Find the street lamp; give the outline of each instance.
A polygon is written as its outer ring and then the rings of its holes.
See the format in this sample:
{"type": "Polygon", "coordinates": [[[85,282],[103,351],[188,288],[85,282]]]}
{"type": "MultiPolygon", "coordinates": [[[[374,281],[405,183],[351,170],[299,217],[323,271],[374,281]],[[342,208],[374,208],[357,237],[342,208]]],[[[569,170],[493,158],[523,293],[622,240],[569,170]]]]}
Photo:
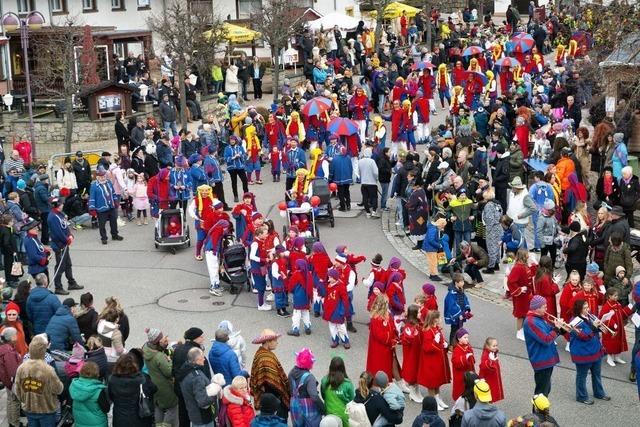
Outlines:
{"type": "Polygon", "coordinates": [[[23,53],[24,67],[26,82],[30,134],[33,158],[36,158],[36,144],[33,118],[32,99],[30,83],[30,73],[28,56],[29,36],[29,29],[39,29],[45,22],[45,18],[39,11],[32,11],[23,19],[16,14],[11,12],[5,13],[2,17],[2,26],[9,32],[14,31],[19,28],[23,53]]]}

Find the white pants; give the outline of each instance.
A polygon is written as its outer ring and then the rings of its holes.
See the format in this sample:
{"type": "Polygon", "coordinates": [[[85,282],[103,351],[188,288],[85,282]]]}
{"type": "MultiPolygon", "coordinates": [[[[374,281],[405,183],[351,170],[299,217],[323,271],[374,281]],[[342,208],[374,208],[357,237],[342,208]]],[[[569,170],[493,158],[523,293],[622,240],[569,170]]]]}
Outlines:
{"type": "Polygon", "coordinates": [[[432,97],[429,101],[430,111],[433,112],[431,113],[436,112],[436,106],[435,101],[432,97]]]}
{"type": "Polygon", "coordinates": [[[294,309],[292,316],[292,329],[299,330],[300,322],[301,318],[306,328],[311,328],[310,314],[310,310],[300,310],[294,309]]]}
{"type": "Polygon", "coordinates": [[[364,144],[366,136],[366,120],[354,120],[356,124],[357,123],[359,127],[359,136],[362,144],[364,144]]]}
{"type": "Polygon", "coordinates": [[[405,141],[400,141],[398,142],[392,142],[391,145],[390,152],[390,156],[393,158],[397,158],[398,153],[400,150],[405,151],[407,151],[407,146],[405,141]]]}
{"type": "Polygon", "coordinates": [[[352,176],[354,185],[359,178],[359,173],[358,162],[359,160],[357,156],[353,156],[352,158],[351,156],[352,170],[352,176]]]}
{"type": "Polygon", "coordinates": [[[334,341],[337,337],[341,342],[345,342],[349,339],[346,327],[344,323],[340,324],[337,324],[329,322],[329,329],[331,337],[334,341]]]}
{"type": "Polygon", "coordinates": [[[210,283],[210,287],[219,287],[220,283],[219,274],[219,266],[218,257],[211,251],[205,251],[205,258],[209,275],[210,283]]]}
{"type": "Polygon", "coordinates": [[[418,123],[416,129],[415,134],[416,132],[416,141],[421,142],[419,141],[423,141],[426,139],[430,136],[430,128],[429,123],[418,123]]]}

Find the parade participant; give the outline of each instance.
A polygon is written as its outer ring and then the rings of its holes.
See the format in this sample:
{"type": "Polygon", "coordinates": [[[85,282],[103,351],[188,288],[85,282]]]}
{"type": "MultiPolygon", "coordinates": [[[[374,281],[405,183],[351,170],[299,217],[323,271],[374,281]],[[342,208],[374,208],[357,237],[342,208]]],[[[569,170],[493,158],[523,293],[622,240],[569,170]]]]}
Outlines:
{"type": "Polygon", "coordinates": [[[387,281],[385,289],[385,293],[389,300],[389,304],[390,312],[393,316],[395,326],[399,333],[400,332],[404,319],[406,299],[404,292],[403,282],[401,274],[398,272],[391,272],[387,277],[387,281]]]}
{"type": "Polygon", "coordinates": [[[290,195],[291,199],[296,201],[298,205],[301,205],[307,196],[309,185],[309,178],[308,180],[309,170],[302,168],[295,171],[295,179],[292,186],[290,190],[290,195]]]}
{"type": "Polygon", "coordinates": [[[283,162],[282,155],[278,146],[273,146],[270,151],[269,158],[271,166],[271,171],[273,179],[273,182],[279,182],[280,180],[281,171],[283,162]]]}
{"type": "Polygon", "coordinates": [[[346,246],[340,244],[336,249],[337,254],[334,259],[334,267],[339,271],[341,280],[345,284],[347,293],[349,297],[349,305],[345,308],[345,312],[347,323],[347,330],[350,332],[356,333],[357,329],[353,326],[352,317],[354,313],[353,302],[353,293],[355,286],[357,283],[357,275],[350,262],[349,255],[346,251],[346,246]]]}
{"type": "Polygon", "coordinates": [[[429,312],[434,310],[438,310],[438,301],[435,295],[435,286],[430,283],[426,283],[422,285],[422,295],[417,296],[415,300],[415,304],[419,304],[420,308],[419,317],[421,325],[423,324],[429,312]]]}
{"type": "Polygon", "coordinates": [[[319,317],[321,315],[322,301],[328,276],[327,275],[328,271],[333,265],[333,264],[321,242],[313,242],[312,248],[312,252],[308,260],[311,267],[314,287],[313,308],[315,317],[319,317]]]}
{"type": "Polygon", "coordinates": [[[448,344],[445,339],[443,331],[441,327],[440,311],[434,310],[429,312],[425,320],[421,335],[421,350],[417,381],[419,385],[427,388],[429,396],[433,396],[436,400],[438,404],[438,410],[443,410],[449,407],[447,406],[439,395],[441,386],[451,382],[451,376],[449,362],[447,356],[447,352],[448,344]]]}
{"type": "Polygon", "coordinates": [[[420,403],[422,399],[417,382],[418,370],[420,361],[421,343],[420,337],[421,333],[419,314],[420,306],[413,304],[407,308],[407,315],[401,330],[400,337],[400,343],[402,344],[403,356],[401,374],[403,382],[403,386],[409,388],[409,398],[415,402],[420,403]]]}
{"type": "Polygon", "coordinates": [[[300,120],[300,115],[297,111],[293,111],[290,115],[290,117],[285,129],[285,133],[288,138],[293,138],[300,144],[304,145],[306,136],[305,128],[304,123],[300,120]]]}
{"type": "Polygon", "coordinates": [[[372,287],[375,282],[381,282],[385,280],[386,270],[381,266],[382,260],[382,255],[376,254],[372,259],[370,263],[371,265],[371,270],[368,276],[362,279],[363,284],[367,287],[368,292],[368,296],[370,296],[373,290],[372,287]]]}
{"type": "Polygon", "coordinates": [[[533,280],[536,273],[528,266],[529,253],[526,249],[522,248],[517,251],[515,258],[515,262],[507,278],[507,286],[513,302],[513,309],[512,313],[516,320],[516,337],[521,340],[525,340],[525,336],[523,330],[523,324],[524,320],[527,315],[527,309],[532,296],[533,286],[533,280]]]}
{"type": "Polygon", "coordinates": [[[529,307],[529,311],[526,316],[523,328],[528,356],[534,372],[535,389],[534,394],[543,394],[548,397],[551,390],[551,378],[554,366],[559,363],[559,356],[556,347],[555,340],[558,336],[563,325],[561,319],[553,318],[553,324],[548,323],[546,319],[547,311],[547,306],[545,298],[539,295],[537,295],[530,299],[529,307]]]}
{"type": "Polygon", "coordinates": [[[361,142],[366,139],[366,133],[367,123],[369,116],[369,99],[360,86],[356,86],[355,93],[349,101],[349,111],[351,114],[351,118],[358,126],[358,130],[361,142]]]}
{"type": "Polygon", "coordinates": [[[418,91],[418,95],[413,102],[411,110],[415,112],[417,120],[416,129],[416,139],[418,143],[425,143],[431,136],[431,132],[429,127],[430,119],[430,108],[429,99],[425,95],[418,91]]]}
{"type": "Polygon", "coordinates": [[[309,150],[309,159],[311,162],[309,169],[308,176],[308,180],[312,180],[318,178],[322,178],[327,180],[329,175],[329,160],[324,154],[321,148],[316,147],[309,150]]]}
{"type": "Polygon", "coordinates": [[[542,296],[546,299],[547,305],[547,312],[553,316],[557,316],[557,303],[556,296],[560,291],[560,290],[553,276],[553,261],[549,256],[544,255],[540,257],[538,266],[535,274],[533,294],[542,296]]]}
{"type": "Polygon", "coordinates": [[[257,210],[255,202],[255,195],[249,192],[245,192],[242,198],[242,202],[235,206],[232,211],[232,215],[235,220],[235,230],[236,238],[240,240],[244,237],[247,229],[251,223],[253,214],[257,210]]]}
{"type": "MultiPolygon", "coordinates": [[[[261,213],[257,212],[253,212],[251,215],[250,221],[245,229],[244,233],[241,239],[242,243],[246,246],[249,247],[254,240],[254,236],[258,228],[264,226],[264,218],[261,213]]],[[[265,249],[265,253],[267,253],[266,242],[266,236],[264,245],[265,249]]]]}
{"type": "Polygon", "coordinates": [[[416,151],[416,141],[414,127],[413,116],[413,112],[410,99],[405,99],[402,103],[402,113],[400,127],[400,139],[406,141],[407,148],[411,151],[416,151]]]}
{"type": "Polygon", "coordinates": [[[624,324],[633,313],[632,305],[627,306],[623,306],[618,302],[619,296],[618,290],[614,288],[608,288],[606,295],[606,300],[601,309],[600,308],[599,319],[609,319],[601,321],[614,334],[607,332],[602,335],[602,343],[607,356],[607,364],[615,368],[616,364],[627,364],[619,355],[628,350],[628,346],[624,324]]]}
{"type": "Polygon", "coordinates": [[[265,302],[266,281],[267,267],[269,260],[268,254],[266,253],[264,245],[267,234],[267,227],[261,226],[256,229],[253,240],[250,244],[249,258],[250,264],[250,270],[252,277],[252,282],[253,288],[257,290],[258,298],[258,311],[271,311],[271,305],[266,303],[265,302]]]}
{"type": "Polygon", "coordinates": [[[338,188],[339,207],[338,211],[346,211],[351,209],[350,187],[353,182],[353,165],[350,158],[347,154],[347,150],[343,145],[334,157],[330,164],[329,180],[337,184],[338,188]]]}
{"type": "Polygon", "coordinates": [[[202,165],[207,180],[207,184],[212,187],[216,195],[216,198],[222,202],[224,206],[224,210],[230,210],[225,199],[223,184],[224,177],[223,176],[219,161],[216,157],[217,153],[216,148],[212,146],[209,146],[206,151],[206,155],[203,160],[202,165]]]}
{"type": "Polygon", "coordinates": [[[24,243],[26,258],[26,262],[28,266],[27,272],[35,279],[38,274],[43,273],[48,277],[49,277],[48,267],[51,251],[41,243],[38,237],[38,229],[39,221],[33,220],[23,225],[22,230],[26,232],[24,243]]]}
{"type": "Polygon", "coordinates": [[[329,330],[331,338],[330,348],[335,348],[341,344],[347,349],[351,347],[347,330],[345,324],[347,311],[349,307],[349,299],[346,288],[346,284],[341,279],[339,270],[331,268],[327,273],[328,277],[322,305],[323,317],[329,324],[329,330]]]}
{"type": "Polygon", "coordinates": [[[158,219],[160,210],[168,209],[169,205],[169,168],[163,168],[155,175],[150,178],[147,187],[147,193],[150,203],[150,215],[154,218],[158,219]]]}
{"type": "Polygon", "coordinates": [[[286,249],[281,245],[277,245],[275,248],[275,258],[272,263],[270,273],[271,271],[270,279],[272,291],[274,295],[276,309],[278,315],[285,318],[290,316],[290,314],[286,309],[288,304],[287,289],[287,282],[289,274],[289,270],[288,265],[289,261],[286,256],[286,249]]]}
{"type": "Polygon", "coordinates": [[[393,378],[395,355],[395,347],[397,343],[396,329],[393,320],[389,314],[389,309],[388,298],[384,295],[379,295],[376,298],[371,309],[371,320],[369,326],[369,334],[367,355],[366,368],[367,372],[375,372],[382,371],[386,373],[388,377],[393,378]]]}
{"type": "Polygon", "coordinates": [[[492,402],[495,403],[504,399],[504,391],[502,383],[501,368],[498,353],[499,351],[497,338],[488,337],[485,342],[479,366],[479,376],[485,380],[490,387],[492,394],[492,402]]]}
{"type": "Polygon", "coordinates": [[[469,333],[463,328],[457,330],[455,337],[456,343],[453,349],[451,358],[453,382],[452,393],[452,399],[455,401],[461,395],[464,390],[464,373],[468,371],[475,372],[475,358],[473,350],[469,342],[469,333]]]}
{"type": "MultiPolygon", "coordinates": [[[[564,285],[559,299],[560,315],[563,320],[568,323],[573,316],[573,301],[577,293],[582,290],[579,272],[572,270],[569,274],[568,280],[564,285]]],[[[569,341],[565,350],[569,351],[569,341]]],[[[568,342],[568,334],[566,337],[568,342]]]]}
{"type": "Polygon", "coordinates": [[[112,240],[120,241],[124,238],[118,234],[117,221],[117,211],[116,204],[117,200],[113,185],[107,178],[107,171],[102,167],[98,167],[96,174],[96,180],[91,183],[89,200],[88,205],[89,212],[95,217],[97,214],[101,240],[103,245],[107,245],[107,235],[105,226],[107,221],[109,221],[110,229],[112,240]]]}
{"type": "Polygon", "coordinates": [[[289,137],[286,141],[290,148],[285,152],[286,161],[283,164],[286,171],[286,176],[285,191],[289,191],[291,189],[296,178],[296,173],[298,169],[306,169],[306,159],[303,150],[298,147],[299,143],[297,139],[289,137]]]}
{"type": "Polygon", "coordinates": [[[61,295],[67,295],[70,293],[64,290],[62,284],[62,274],[64,273],[68,283],[67,290],[77,290],[85,288],[77,283],[73,276],[72,265],[70,251],[70,245],[74,242],[74,237],[71,233],[65,216],[61,211],[61,201],[56,197],[50,199],[51,209],[47,220],[51,241],[51,249],[54,251],[56,259],[55,273],[53,279],[55,287],[55,293],[61,295]]]}
{"type": "Polygon", "coordinates": [[[587,374],[591,373],[593,395],[595,398],[607,401],[611,400],[603,388],[601,376],[601,363],[604,352],[600,339],[600,328],[602,324],[600,320],[591,315],[589,303],[583,299],[575,299],[573,306],[573,318],[570,323],[573,327],[570,332],[571,338],[571,358],[576,367],[576,400],[587,405],[591,405],[595,402],[589,398],[586,385],[587,374]]]}
{"type": "Polygon", "coordinates": [[[192,215],[195,221],[196,237],[196,250],[195,259],[199,261],[203,259],[201,253],[203,244],[210,227],[215,223],[211,221],[214,211],[213,205],[214,201],[212,194],[212,188],[208,185],[204,184],[196,188],[196,195],[189,207],[192,215]]]}
{"type": "Polygon", "coordinates": [[[590,312],[593,313],[599,313],[599,307],[604,301],[604,295],[599,292],[595,287],[594,282],[590,278],[586,278],[582,283],[582,289],[576,293],[571,303],[572,307],[575,301],[580,300],[584,300],[589,304],[590,312]]]}
{"type": "Polygon", "coordinates": [[[472,111],[476,111],[478,107],[479,98],[482,92],[483,87],[477,76],[473,72],[469,72],[466,80],[464,83],[464,89],[465,103],[472,111]]]}
{"type": "Polygon", "coordinates": [[[451,92],[451,96],[452,100],[450,104],[450,111],[451,115],[456,116],[458,115],[459,111],[464,104],[466,100],[465,99],[464,90],[463,86],[456,85],[452,88],[451,92]]]}
{"type": "Polygon", "coordinates": [[[469,301],[464,290],[464,276],[460,273],[455,273],[447,294],[444,301],[444,316],[446,324],[451,325],[450,338],[449,342],[455,345],[457,331],[461,328],[467,320],[471,319],[472,315],[469,301]]]}
{"type": "Polygon", "coordinates": [[[395,159],[400,151],[406,151],[407,148],[405,139],[402,134],[402,126],[406,115],[399,100],[394,100],[392,110],[389,118],[391,122],[391,157],[395,159]]]}
{"type": "Polygon", "coordinates": [[[457,61],[451,73],[451,78],[453,86],[458,86],[462,85],[465,79],[465,71],[463,67],[463,65],[461,61],[457,61]]]}
{"type": "Polygon", "coordinates": [[[266,139],[269,145],[270,151],[272,151],[274,147],[281,149],[283,148],[286,139],[285,128],[282,122],[276,118],[274,114],[269,114],[268,121],[265,125],[265,129],[266,139]]]}
{"type": "Polygon", "coordinates": [[[313,295],[313,281],[309,269],[309,265],[305,259],[299,259],[295,261],[296,269],[290,277],[287,286],[288,293],[292,294],[292,302],[294,310],[292,316],[292,329],[286,333],[291,336],[300,336],[300,321],[302,320],[304,326],[305,334],[310,336],[311,332],[311,323],[309,310],[313,295]]]}
{"type": "Polygon", "coordinates": [[[254,406],[256,410],[261,410],[262,397],[266,394],[272,394],[281,402],[276,412],[279,417],[285,420],[288,418],[288,413],[290,402],[291,390],[287,375],[283,369],[281,364],[274,352],[278,345],[278,339],[282,336],[269,329],[263,329],[259,337],[255,338],[251,343],[260,345],[254,356],[250,376],[250,388],[254,401],[254,406]]]}
{"type": "MultiPolygon", "coordinates": [[[[243,192],[247,193],[249,191],[245,167],[245,162],[247,158],[247,154],[241,142],[240,138],[232,134],[229,139],[229,145],[227,145],[224,151],[224,159],[227,166],[227,170],[231,178],[232,188],[234,196],[234,202],[238,202],[237,179],[240,178],[243,188],[243,192]]],[[[205,171],[207,170],[205,164],[205,171]]]]}
{"type": "Polygon", "coordinates": [[[444,101],[446,99],[449,104],[451,104],[451,98],[450,91],[452,86],[451,79],[447,70],[447,65],[443,63],[438,66],[438,69],[435,78],[435,82],[438,92],[439,98],[441,103],[441,107],[444,111],[445,108],[444,101]]]}
{"type": "Polygon", "coordinates": [[[222,296],[222,288],[220,287],[219,268],[219,256],[221,255],[223,238],[228,233],[230,224],[225,220],[219,220],[208,231],[203,243],[203,247],[205,251],[205,255],[210,283],[209,293],[215,296],[222,296]]]}
{"type": "Polygon", "coordinates": [[[261,154],[262,146],[252,119],[248,116],[245,120],[244,137],[243,143],[246,148],[247,156],[245,164],[245,170],[248,178],[248,184],[251,185],[255,182],[252,179],[252,173],[255,172],[256,179],[255,184],[263,184],[260,178],[261,168],[261,154]]]}
{"type": "Polygon", "coordinates": [[[382,155],[382,151],[384,150],[385,146],[387,133],[387,129],[383,119],[377,115],[373,119],[374,128],[373,129],[373,137],[374,153],[374,157],[377,158],[382,155]]]}
{"type": "Polygon", "coordinates": [[[484,88],[485,94],[484,101],[489,103],[490,109],[496,102],[498,93],[497,86],[497,82],[492,71],[488,70],[486,73],[487,83],[484,88]]]}

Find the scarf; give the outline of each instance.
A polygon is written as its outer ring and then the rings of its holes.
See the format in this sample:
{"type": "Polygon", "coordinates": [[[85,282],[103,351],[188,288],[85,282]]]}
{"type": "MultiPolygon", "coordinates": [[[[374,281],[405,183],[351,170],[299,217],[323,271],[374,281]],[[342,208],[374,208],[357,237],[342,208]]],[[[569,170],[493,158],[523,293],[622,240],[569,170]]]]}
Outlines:
{"type": "Polygon", "coordinates": [[[603,190],[604,194],[608,196],[612,194],[613,190],[613,181],[614,177],[612,175],[610,176],[604,176],[603,179],[603,190]]]}
{"type": "Polygon", "coordinates": [[[256,410],[260,410],[260,400],[263,393],[268,392],[275,392],[276,396],[281,400],[282,404],[288,408],[290,405],[290,388],[288,378],[275,354],[261,346],[255,353],[251,370],[250,383],[250,388],[254,398],[254,405],[256,410]]]}

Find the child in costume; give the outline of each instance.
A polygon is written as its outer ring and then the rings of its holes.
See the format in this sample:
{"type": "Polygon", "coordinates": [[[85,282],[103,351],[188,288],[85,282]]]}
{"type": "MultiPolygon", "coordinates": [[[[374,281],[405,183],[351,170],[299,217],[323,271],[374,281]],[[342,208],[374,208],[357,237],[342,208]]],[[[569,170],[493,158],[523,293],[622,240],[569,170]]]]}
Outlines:
{"type": "Polygon", "coordinates": [[[333,268],[327,271],[327,280],[325,296],[322,304],[323,308],[323,319],[329,322],[329,330],[331,338],[331,348],[335,348],[342,343],[345,349],[350,349],[349,337],[345,325],[346,315],[346,311],[349,307],[349,300],[345,284],[340,279],[340,272],[333,268]]]}
{"type": "Polygon", "coordinates": [[[376,254],[373,258],[371,262],[371,268],[370,272],[368,276],[362,280],[368,291],[368,297],[370,297],[373,291],[372,285],[376,282],[381,282],[385,280],[386,270],[380,265],[383,259],[381,254],[376,254]]]}
{"type": "Polygon", "coordinates": [[[219,261],[218,257],[222,249],[222,241],[225,235],[228,233],[230,225],[228,221],[224,220],[220,220],[208,231],[203,243],[203,248],[205,251],[205,256],[210,282],[210,286],[209,293],[215,296],[222,296],[222,290],[220,286],[219,273],[219,261]]]}
{"type": "Polygon", "coordinates": [[[255,196],[249,192],[245,192],[243,196],[242,202],[235,206],[232,211],[232,215],[236,223],[235,230],[237,239],[241,240],[245,233],[247,227],[250,223],[253,212],[257,210],[255,203],[255,196]]]}
{"type": "Polygon", "coordinates": [[[273,182],[279,182],[281,173],[282,164],[282,160],[280,151],[278,145],[272,147],[270,155],[271,171],[273,179],[273,182]]]}
{"type": "Polygon", "coordinates": [[[420,306],[413,304],[408,307],[405,321],[400,334],[400,341],[402,345],[403,353],[401,376],[404,382],[404,385],[410,389],[409,397],[415,402],[420,403],[422,399],[417,382],[420,352],[421,352],[421,339],[420,341],[421,330],[419,316],[420,306]]]}
{"type": "Polygon", "coordinates": [[[292,329],[286,333],[291,336],[299,336],[300,321],[302,320],[306,334],[311,335],[310,304],[313,297],[313,282],[307,261],[304,259],[298,259],[295,264],[296,270],[289,278],[287,290],[292,296],[292,301],[294,310],[292,317],[292,329]]]}
{"type": "Polygon", "coordinates": [[[322,300],[325,294],[327,281],[327,273],[333,264],[321,242],[313,242],[312,248],[312,252],[309,258],[309,263],[311,267],[314,288],[313,307],[315,317],[320,317],[323,304],[322,305],[322,300]]]}
{"type": "Polygon", "coordinates": [[[415,302],[420,306],[419,316],[418,317],[421,323],[424,322],[429,312],[433,310],[438,310],[438,303],[437,298],[435,295],[435,286],[430,283],[425,283],[422,287],[422,294],[417,297],[415,302]]]}
{"type": "Polygon", "coordinates": [[[264,245],[267,234],[267,227],[262,226],[257,229],[253,240],[250,246],[249,258],[250,264],[250,270],[252,277],[253,287],[257,290],[258,298],[258,311],[271,311],[271,305],[265,302],[266,280],[268,260],[264,245]]]}
{"type": "Polygon", "coordinates": [[[406,298],[404,294],[404,289],[402,283],[402,275],[398,272],[392,272],[388,277],[385,292],[389,300],[389,308],[394,320],[397,331],[400,332],[404,319],[404,313],[406,301],[406,298]]]}
{"type": "Polygon", "coordinates": [[[252,173],[255,172],[255,184],[263,184],[260,178],[261,170],[261,150],[262,148],[260,140],[257,135],[256,127],[253,124],[253,120],[248,116],[245,120],[244,136],[245,135],[244,141],[246,146],[247,158],[245,165],[245,169],[247,174],[248,184],[253,184],[252,173]]]}
{"type": "Polygon", "coordinates": [[[281,245],[277,245],[275,248],[275,258],[271,264],[270,277],[271,285],[274,296],[277,314],[282,317],[289,317],[290,315],[286,308],[288,303],[287,288],[287,283],[289,272],[288,264],[289,262],[286,255],[286,249],[281,245]]]}
{"type": "Polygon", "coordinates": [[[452,398],[454,401],[460,397],[465,390],[464,379],[465,372],[470,371],[475,372],[475,358],[473,349],[470,344],[469,339],[469,333],[463,328],[457,330],[455,337],[457,342],[453,349],[451,357],[452,375],[453,379],[452,390],[452,398]]]}
{"type": "Polygon", "coordinates": [[[600,310],[599,317],[605,325],[615,333],[615,336],[608,333],[602,333],[602,343],[607,356],[607,364],[615,368],[616,364],[627,364],[619,355],[628,350],[628,346],[625,329],[625,324],[630,316],[633,314],[632,304],[623,306],[618,302],[619,296],[619,291],[615,288],[608,288],[606,295],[607,299],[600,310]],[[609,319],[604,320],[606,315],[609,319]]]}
{"type": "Polygon", "coordinates": [[[135,183],[132,188],[131,194],[133,198],[133,208],[136,209],[136,213],[138,225],[148,224],[147,211],[150,206],[147,191],[147,185],[144,174],[137,174],[135,183]]]}
{"type": "Polygon", "coordinates": [[[179,237],[182,233],[182,223],[180,218],[176,214],[170,218],[169,222],[166,227],[165,235],[169,237],[179,237]]]}
{"type": "Polygon", "coordinates": [[[355,287],[357,278],[355,272],[348,263],[348,259],[346,254],[342,252],[338,252],[334,259],[334,266],[340,273],[340,280],[345,283],[347,292],[349,297],[349,306],[345,308],[345,313],[347,321],[347,330],[350,332],[356,333],[357,329],[353,326],[352,317],[354,313],[353,302],[353,291],[355,287]]]}
{"type": "Polygon", "coordinates": [[[571,303],[572,308],[576,300],[582,300],[586,301],[589,305],[590,312],[595,314],[599,312],[599,306],[604,302],[604,298],[602,298],[600,293],[595,289],[594,284],[591,279],[585,278],[582,284],[582,289],[576,293],[571,303]]]}
{"type": "Polygon", "coordinates": [[[196,190],[196,196],[190,204],[189,207],[189,211],[195,223],[196,235],[196,252],[195,256],[196,260],[201,260],[203,259],[201,254],[204,241],[209,228],[215,224],[215,221],[212,221],[214,210],[213,206],[214,200],[211,187],[207,184],[199,186],[196,190]]]}
{"type": "Polygon", "coordinates": [[[499,350],[497,338],[488,337],[485,342],[479,368],[479,376],[484,379],[489,384],[492,397],[492,402],[494,403],[504,399],[504,391],[502,383],[500,362],[498,355],[499,350]]]}
{"type": "Polygon", "coordinates": [[[463,324],[472,317],[469,301],[465,292],[464,291],[464,280],[463,275],[459,273],[455,273],[453,276],[453,282],[450,286],[444,302],[444,311],[445,323],[451,326],[450,339],[450,343],[455,343],[456,336],[458,329],[462,328],[463,324]]]}

